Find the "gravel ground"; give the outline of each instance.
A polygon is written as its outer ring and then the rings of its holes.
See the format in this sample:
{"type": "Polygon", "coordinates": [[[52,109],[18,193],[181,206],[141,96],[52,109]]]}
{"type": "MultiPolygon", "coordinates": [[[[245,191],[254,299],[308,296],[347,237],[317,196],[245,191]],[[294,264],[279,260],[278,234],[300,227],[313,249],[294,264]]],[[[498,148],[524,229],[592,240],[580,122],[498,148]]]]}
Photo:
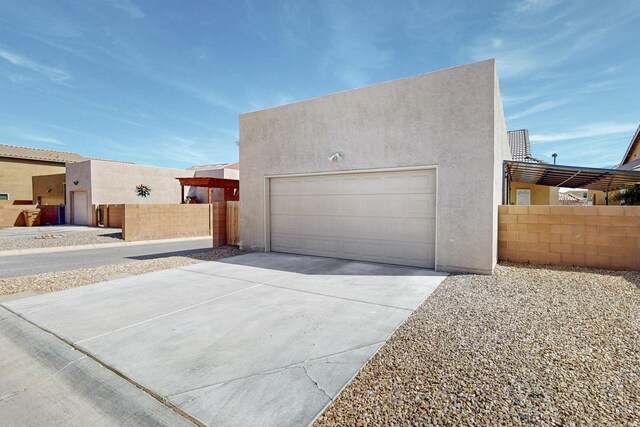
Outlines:
{"type": "Polygon", "coordinates": [[[94,268],[87,268],[11,278],[0,279],[0,296],[18,292],[31,291],[39,293],[44,293],[82,286],[107,280],[112,275],[124,273],[138,275],[155,271],[179,267],[204,261],[210,261],[243,254],[240,250],[234,247],[222,247],[222,248],[188,256],[178,256],[136,261],[127,263],[102,266],[94,268]]]}
{"type": "Polygon", "coordinates": [[[316,422],[316,426],[369,425],[478,425],[486,426],[537,425],[572,426],[595,425],[640,426],[640,273],[524,266],[506,264],[498,266],[493,276],[451,275],[398,330],[316,422]]]}
{"type": "Polygon", "coordinates": [[[122,235],[119,229],[97,229],[99,230],[66,232],[62,233],[53,231],[49,233],[27,236],[16,236],[9,238],[4,238],[0,239],[0,251],[24,249],[42,248],[66,246],[85,245],[107,243],[122,242],[122,235]]]}

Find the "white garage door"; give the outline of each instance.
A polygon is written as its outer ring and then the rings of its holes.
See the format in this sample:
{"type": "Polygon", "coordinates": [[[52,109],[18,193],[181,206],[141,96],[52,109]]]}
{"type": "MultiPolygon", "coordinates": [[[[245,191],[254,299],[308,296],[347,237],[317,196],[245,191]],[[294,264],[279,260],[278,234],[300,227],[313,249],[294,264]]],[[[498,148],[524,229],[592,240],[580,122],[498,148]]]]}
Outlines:
{"type": "Polygon", "coordinates": [[[322,256],[432,268],[435,264],[436,190],[436,176],[435,169],[391,172],[374,172],[275,178],[270,179],[270,233],[272,251],[322,256]]]}

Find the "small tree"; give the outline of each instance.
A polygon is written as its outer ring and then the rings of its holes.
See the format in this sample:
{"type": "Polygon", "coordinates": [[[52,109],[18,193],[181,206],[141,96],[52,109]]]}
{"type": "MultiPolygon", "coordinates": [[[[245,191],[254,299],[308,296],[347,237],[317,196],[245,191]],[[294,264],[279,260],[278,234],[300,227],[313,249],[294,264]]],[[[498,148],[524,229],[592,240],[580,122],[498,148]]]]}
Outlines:
{"type": "Polygon", "coordinates": [[[630,184],[619,190],[612,198],[615,201],[620,201],[624,205],[640,205],[640,184],[630,184]]]}

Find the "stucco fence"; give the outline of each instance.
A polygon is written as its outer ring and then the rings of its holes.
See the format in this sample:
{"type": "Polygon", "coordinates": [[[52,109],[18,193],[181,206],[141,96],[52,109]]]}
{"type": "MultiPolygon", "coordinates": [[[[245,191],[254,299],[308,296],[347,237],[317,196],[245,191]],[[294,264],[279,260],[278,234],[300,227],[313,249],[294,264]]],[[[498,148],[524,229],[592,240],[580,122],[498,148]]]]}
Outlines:
{"type": "MultiPolygon", "coordinates": [[[[227,209],[237,213],[237,202],[215,202],[210,204],[172,204],[138,205],[131,204],[119,205],[111,205],[116,207],[118,214],[121,212],[122,229],[123,239],[127,241],[150,240],[173,238],[212,236],[214,248],[227,244],[237,244],[233,237],[238,234],[236,230],[230,234],[231,239],[227,240],[227,209]]],[[[238,215],[229,215],[230,221],[238,215]]],[[[237,226],[237,220],[230,225],[237,226]]],[[[108,213],[111,218],[114,213],[108,213]]]]}
{"type": "Polygon", "coordinates": [[[526,262],[536,264],[542,264],[640,270],[640,206],[511,206],[499,206],[498,254],[501,261],[526,262]]]}
{"type": "Polygon", "coordinates": [[[30,224],[35,226],[44,225],[54,225],[59,224],[58,205],[46,205],[38,207],[36,204],[18,204],[2,203],[0,206],[0,228],[4,228],[18,226],[23,226],[27,225],[23,211],[28,211],[30,224]]]}

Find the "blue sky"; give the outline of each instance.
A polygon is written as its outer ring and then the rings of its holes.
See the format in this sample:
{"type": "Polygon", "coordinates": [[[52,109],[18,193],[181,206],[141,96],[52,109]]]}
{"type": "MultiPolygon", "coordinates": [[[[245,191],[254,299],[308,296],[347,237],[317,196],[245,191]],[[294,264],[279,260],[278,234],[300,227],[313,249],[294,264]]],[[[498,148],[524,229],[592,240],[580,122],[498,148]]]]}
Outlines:
{"type": "Polygon", "coordinates": [[[33,0],[3,0],[0,4],[0,143],[77,152],[86,156],[173,167],[237,161],[238,114],[335,92],[496,57],[508,129],[529,128],[534,156],[550,161],[550,153],[558,152],[558,163],[601,167],[619,163],[640,119],[640,2],[632,0],[587,1],[527,0],[499,1],[267,1],[33,0]]]}

